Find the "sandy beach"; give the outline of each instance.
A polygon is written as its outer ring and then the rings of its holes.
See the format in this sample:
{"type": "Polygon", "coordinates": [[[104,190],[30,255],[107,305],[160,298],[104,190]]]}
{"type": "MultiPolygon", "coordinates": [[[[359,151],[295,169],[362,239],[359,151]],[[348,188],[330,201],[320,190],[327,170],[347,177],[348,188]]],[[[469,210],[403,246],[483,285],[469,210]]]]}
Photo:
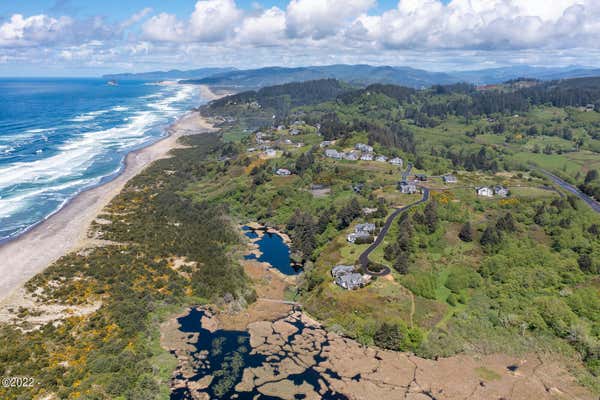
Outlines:
{"type": "MultiPolygon", "coordinates": [[[[203,133],[214,129],[210,123],[197,112],[189,112],[168,128],[169,135],[152,145],[131,153],[126,157],[124,169],[121,174],[111,181],[105,184],[86,191],[77,196],[58,212],[26,233],[10,242],[0,245],[0,305],[10,300],[12,296],[19,296],[19,288],[30,279],[45,269],[63,255],[90,245],[87,235],[90,225],[103,209],[123,188],[130,179],[141,172],[154,161],[168,156],[169,151],[177,147],[177,141],[181,136],[203,133]]],[[[200,87],[201,96],[208,101],[218,97],[207,87],[200,87]]]]}

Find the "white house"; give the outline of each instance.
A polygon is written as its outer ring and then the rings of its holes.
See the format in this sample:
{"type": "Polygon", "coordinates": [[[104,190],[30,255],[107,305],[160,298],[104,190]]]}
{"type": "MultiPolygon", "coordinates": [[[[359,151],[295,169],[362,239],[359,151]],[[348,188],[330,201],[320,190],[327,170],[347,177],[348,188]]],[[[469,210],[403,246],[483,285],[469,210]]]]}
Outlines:
{"type": "Polygon", "coordinates": [[[399,183],[399,190],[404,194],[414,194],[418,192],[418,190],[415,184],[416,183],[403,181],[399,183]]]}
{"type": "Polygon", "coordinates": [[[325,152],[325,156],[329,158],[338,159],[342,159],[342,153],[341,153],[334,149],[327,149],[325,152]]]}
{"type": "Polygon", "coordinates": [[[509,194],[509,190],[506,188],[500,185],[496,185],[494,188],[494,194],[500,197],[507,197],[509,194]]]}
{"type": "Polygon", "coordinates": [[[277,154],[275,149],[270,148],[265,150],[264,155],[267,157],[276,157],[277,154]]]}
{"type": "Polygon", "coordinates": [[[373,147],[366,144],[360,143],[359,143],[355,145],[355,149],[360,151],[368,153],[372,153],[374,151],[373,147]]]}
{"type": "Polygon", "coordinates": [[[289,133],[290,135],[295,136],[300,134],[300,131],[299,130],[294,128],[295,129],[290,130],[289,133]]]}
{"type": "Polygon", "coordinates": [[[324,148],[329,146],[333,144],[333,142],[331,141],[322,141],[320,144],[320,148],[324,148]]]}
{"type": "Polygon", "coordinates": [[[339,286],[347,290],[353,290],[358,289],[366,285],[366,281],[362,274],[356,273],[348,273],[350,274],[345,274],[335,278],[335,283],[339,286]]]}
{"type": "Polygon", "coordinates": [[[283,168],[281,168],[276,171],[276,175],[283,176],[288,176],[292,174],[290,170],[283,168]]]}
{"type": "Polygon", "coordinates": [[[398,166],[402,166],[403,164],[403,160],[401,158],[395,157],[389,161],[390,164],[398,166]]]}
{"type": "Polygon", "coordinates": [[[355,233],[365,232],[366,233],[373,233],[376,229],[376,225],[372,223],[365,223],[361,224],[358,224],[355,228],[355,233]]]}
{"type": "Polygon", "coordinates": [[[363,153],[360,158],[361,160],[366,161],[373,161],[374,157],[373,153],[363,153]]]}
{"type": "Polygon", "coordinates": [[[360,155],[361,154],[355,151],[351,151],[349,152],[343,153],[343,155],[342,155],[344,159],[352,161],[356,161],[359,159],[360,155]]]}
{"type": "Polygon", "coordinates": [[[456,176],[449,174],[443,176],[443,179],[445,183],[457,183],[458,181],[456,176]]]}
{"type": "Polygon", "coordinates": [[[350,233],[347,237],[347,241],[350,243],[354,244],[357,240],[361,239],[365,241],[370,240],[372,241],[372,236],[370,233],[366,232],[352,232],[354,233],[350,233]]]}
{"type": "Polygon", "coordinates": [[[489,187],[479,187],[478,189],[477,187],[477,192],[478,196],[487,197],[493,197],[494,193],[494,191],[489,187]]]}
{"type": "Polygon", "coordinates": [[[380,155],[375,158],[375,161],[380,162],[387,162],[388,159],[389,158],[383,155],[380,155]]]}

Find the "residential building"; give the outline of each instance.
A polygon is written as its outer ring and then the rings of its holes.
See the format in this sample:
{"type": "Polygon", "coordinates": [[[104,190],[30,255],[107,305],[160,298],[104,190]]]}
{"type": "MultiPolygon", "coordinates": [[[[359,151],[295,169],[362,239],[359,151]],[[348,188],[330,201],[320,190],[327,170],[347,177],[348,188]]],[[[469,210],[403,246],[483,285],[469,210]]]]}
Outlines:
{"type": "Polygon", "coordinates": [[[299,130],[294,128],[295,129],[291,129],[289,132],[290,135],[295,136],[300,134],[300,131],[299,130]]]}
{"type": "Polygon", "coordinates": [[[374,151],[373,147],[366,144],[360,143],[359,143],[355,145],[355,149],[360,151],[368,153],[372,153],[374,151]]]}
{"type": "Polygon", "coordinates": [[[350,274],[345,274],[335,278],[335,283],[339,286],[347,290],[353,290],[358,289],[362,287],[366,284],[366,281],[361,274],[357,273],[348,273],[350,274]]]}
{"type": "Polygon", "coordinates": [[[358,233],[363,232],[371,234],[371,233],[375,232],[376,228],[376,225],[373,223],[365,223],[361,224],[358,224],[355,228],[355,233],[358,233]]]}
{"type": "Polygon", "coordinates": [[[266,150],[265,149],[264,155],[267,157],[276,157],[277,154],[275,149],[270,148],[266,150]]]}
{"type": "Polygon", "coordinates": [[[380,155],[375,158],[375,161],[380,162],[387,162],[388,159],[389,158],[383,155],[380,155]]]}
{"type": "Polygon", "coordinates": [[[389,163],[393,165],[400,166],[400,168],[403,164],[403,160],[401,158],[395,157],[390,160],[389,163]]]}
{"type": "Polygon", "coordinates": [[[418,188],[414,182],[412,182],[403,181],[399,183],[399,190],[404,194],[414,194],[418,192],[418,188]]]}
{"type": "Polygon", "coordinates": [[[348,233],[347,240],[348,242],[353,244],[358,240],[364,242],[372,241],[372,236],[370,233],[366,232],[354,232],[349,234],[348,233]]]}
{"type": "Polygon", "coordinates": [[[424,182],[428,180],[428,179],[427,175],[423,174],[416,174],[415,177],[418,181],[420,181],[424,182]]]}
{"type": "Polygon", "coordinates": [[[496,185],[494,188],[494,194],[500,197],[507,197],[509,194],[509,190],[506,188],[500,185],[496,185]]]}
{"type": "Polygon", "coordinates": [[[374,157],[373,153],[363,153],[360,158],[361,160],[366,161],[373,161],[374,157]]]}
{"type": "Polygon", "coordinates": [[[478,196],[487,197],[493,197],[494,193],[493,189],[489,187],[479,187],[478,189],[477,187],[477,192],[478,196]]]}
{"type": "Polygon", "coordinates": [[[376,213],[378,210],[378,208],[363,208],[362,211],[363,214],[367,216],[376,213]]]}
{"type": "Polygon", "coordinates": [[[337,265],[339,266],[335,266],[332,270],[331,273],[334,278],[347,274],[354,273],[355,269],[355,267],[350,265],[337,265]]]}
{"type": "Polygon", "coordinates": [[[288,176],[292,174],[293,173],[289,170],[284,168],[281,168],[276,171],[276,173],[277,175],[282,176],[288,176]]]}
{"type": "Polygon", "coordinates": [[[342,159],[342,153],[341,153],[334,149],[327,149],[325,152],[325,156],[329,158],[338,159],[342,159]]]}
{"type": "Polygon", "coordinates": [[[320,144],[320,148],[324,148],[329,146],[333,144],[333,142],[331,141],[322,141],[320,144]]]}
{"type": "Polygon", "coordinates": [[[457,183],[458,181],[456,176],[449,174],[445,175],[443,177],[444,182],[448,184],[449,183],[457,183]]]}
{"type": "Polygon", "coordinates": [[[348,160],[352,161],[356,161],[359,159],[360,155],[360,153],[356,151],[352,151],[344,153],[343,152],[342,158],[348,160]]]}

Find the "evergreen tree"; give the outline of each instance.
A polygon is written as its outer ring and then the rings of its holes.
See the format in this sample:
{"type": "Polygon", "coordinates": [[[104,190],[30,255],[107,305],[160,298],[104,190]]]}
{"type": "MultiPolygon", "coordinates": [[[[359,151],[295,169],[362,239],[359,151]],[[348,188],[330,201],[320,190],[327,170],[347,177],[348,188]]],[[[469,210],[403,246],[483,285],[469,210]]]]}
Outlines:
{"type": "Polygon", "coordinates": [[[472,242],[473,238],[473,234],[471,224],[470,222],[466,222],[462,227],[459,233],[459,238],[464,242],[472,242]]]}

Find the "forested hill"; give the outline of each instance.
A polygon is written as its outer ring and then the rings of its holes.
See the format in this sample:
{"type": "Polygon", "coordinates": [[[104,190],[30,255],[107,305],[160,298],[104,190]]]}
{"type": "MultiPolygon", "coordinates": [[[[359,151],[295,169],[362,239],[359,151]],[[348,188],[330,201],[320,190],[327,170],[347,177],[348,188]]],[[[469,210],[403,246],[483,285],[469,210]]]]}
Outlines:
{"type": "Polygon", "coordinates": [[[396,102],[403,107],[404,117],[413,119],[418,126],[435,126],[437,120],[453,115],[468,118],[472,116],[526,112],[533,106],[548,104],[559,107],[591,107],[600,110],[600,77],[593,77],[545,82],[530,80],[516,80],[491,87],[481,88],[465,83],[446,85],[436,85],[428,89],[417,90],[412,88],[385,84],[374,84],[361,89],[357,89],[334,79],[329,79],[286,84],[268,87],[255,91],[247,91],[220,99],[211,103],[209,108],[215,111],[223,111],[224,107],[233,105],[252,104],[283,119],[292,108],[335,100],[345,104],[360,103],[367,97],[373,95],[382,95],[396,102]]]}

